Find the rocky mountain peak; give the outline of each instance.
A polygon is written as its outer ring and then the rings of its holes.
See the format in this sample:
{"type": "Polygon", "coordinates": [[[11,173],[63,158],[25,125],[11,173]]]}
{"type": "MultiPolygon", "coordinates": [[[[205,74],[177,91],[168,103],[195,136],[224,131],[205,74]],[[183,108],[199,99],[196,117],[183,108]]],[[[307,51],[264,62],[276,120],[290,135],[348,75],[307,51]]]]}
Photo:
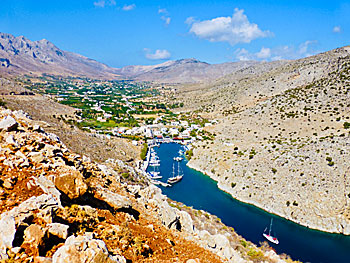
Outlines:
{"type": "Polygon", "coordinates": [[[10,34],[0,33],[0,61],[7,61],[7,63],[2,63],[0,69],[2,72],[20,74],[34,72],[39,74],[44,73],[59,75],[77,75],[88,76],[96,78],[117,78],[116,70],[96,61],[74,53],[64,51],[55,46],[54,44],[46,39],[36,41],[32,41],[22,36],[16,37],[10,34]]]}

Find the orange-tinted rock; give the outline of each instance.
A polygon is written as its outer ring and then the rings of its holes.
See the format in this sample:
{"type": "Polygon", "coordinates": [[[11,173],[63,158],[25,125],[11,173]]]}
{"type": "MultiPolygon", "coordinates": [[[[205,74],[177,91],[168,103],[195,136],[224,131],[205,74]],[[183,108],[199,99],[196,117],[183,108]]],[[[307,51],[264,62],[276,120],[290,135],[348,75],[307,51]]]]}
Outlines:
{"type": "Polygon", "coordinates": [[[55,179],[55,186],[61,191],[65,194],[71,199],[74,199],[79,197],[85,193],[87,189],[87,185],[85,184],[84,179],[80,172],[76,171],[77,170],[66,168],[67,167],[62,167],[58,169],[58,175],[55,179]]]}
{"type": "Polygon", "coordinates": [[[33,224],[28,227],[24,232],[24,241],[22,245],[23,249],[24,248],[27,255],[38,256],[39,254],[39,246],[42,245],[44,236],[45,236],[46,231],[40,226],[36,224],[33,224]]]}

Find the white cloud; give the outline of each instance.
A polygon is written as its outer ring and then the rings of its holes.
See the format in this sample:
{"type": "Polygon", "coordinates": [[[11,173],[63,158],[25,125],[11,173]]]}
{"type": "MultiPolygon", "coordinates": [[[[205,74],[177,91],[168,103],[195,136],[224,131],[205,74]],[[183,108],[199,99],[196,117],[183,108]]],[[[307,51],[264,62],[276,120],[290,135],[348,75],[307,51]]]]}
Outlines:
{"type": "Polygon", "coordinates": [[[238,48],[234,53],[237,60],[238,59],[240,61],[244,61],[253,60],[255,59],[251,56],[253,55],[249,53],[246,49],[242,48],[243,49],[238,48]]]}
{"type": "Polygon", "coordinates": [[[185,24],[191,25],[192,24],[196,21],[194,17],[190,16],[192,17],[189,17],[185,20],[185,24]]]}
{"type": "Polygon", "coordinates": [[[271,50],[270,48],[266,48],[262,47],[260,51],[256,53],[256,57],[262,59],[266,59],[270,58],[271,54],[271,50]]]}
{"type": "Polygon", "coordinates": [[[169,25],[171,21],[171,18],[169,17],[162,16],[161,19],[164,20],[166,25],[169,25]]]}
{"type": "Polygon", "coordinates": [[[313,48],[313,45],[317,44],[317,41],[311,41],[309,40],[302,43],[296,48],[293,46],[288,46],[288,45],[272,48],[268,48],[262,47],[261,50],[255,53],[251,53],[243,48],[236,49],[234,53],[235,58],[240,61],[255,60],[266,60],[270,61],[286,59],[297,59],[310,56],[320,52],[313,48]]]}
{"type": "Polygon", "coordinates": [[[158,60],[167,59],[171,57],[171,55],[169,51],[162,49],[164,50],[157,49],[154,53],[150,53],[152,52],[148,49],[146,48],[144,49],[145,53],[145,57],[148,59],[154,60],[158,60]]]}
{"type": "Polygon", "coordinates": [[[95,7],[99,7],[104,8],[106,6],[114,6],[116,5],[116,1],[114,0],[99,0],[97,1],[96,1],[93,3],[95,7]]]}
{"type": "Polygon", "coordinates": [[[158,11],[159,14],[163,14],[168,15],[168,12],[165,8],[161,9],[163,8],[159,8],[158,11]]]}
{"type": "Polygon", "coordinates": [[[341,27],[339,26],[334,26],[333,31],[335,33],[340,33],[341,31],[341,27]]]}
{"type": "Polygon", "coordinates": [[[243,9],[241,10],[235,7],[234,13],[232,17],[219,17],[209,20],[194,22],[191,27],[190,32],[194,34],[200,38],[209,40],[211,42],[227,42],[233,45],[240,43],[249,43],[253,40],[259,38],[267,37],[272,35],[272,33],[268,31],[263,31],[259,28],[257,24],[250,23],[247,17],[244,13],[243,9]]]}
{"type": "Polygon", "coordinates": [[[124,5],[122,9],[125,11],[129,11],[135,9],[136,5],[135,4],[132,4],[128,5],[124,5]]]}
{"type": "Polygon", "coordinates": [[[171,18],[168,11],[164,8],[159,8],[158,10],[158,14],[161,14],[162,15],[161,18],[165,23],[166,27],[167,26],[170,24],[171,20],[171,18]]]}
{"type": "Polygon", "coordinates": [[[312,41],[308,40],[309,41],[305,41],[305,42],[300,44],[299,47],[298,51],[299,55],[304,56],[309,56],[313,54],[312,50],[311,52],[310,50],[310,46],[317,43],[317,41],[315,40],[312,41]]]}
{"type": "Polygon", "coordinates": [[[102,7],[102,9],[105,5],[105,1],[104,0],[100,0],[98,1],[97,1],[93,3],[94,5],[94,6],[98,7],[102,7]]]}

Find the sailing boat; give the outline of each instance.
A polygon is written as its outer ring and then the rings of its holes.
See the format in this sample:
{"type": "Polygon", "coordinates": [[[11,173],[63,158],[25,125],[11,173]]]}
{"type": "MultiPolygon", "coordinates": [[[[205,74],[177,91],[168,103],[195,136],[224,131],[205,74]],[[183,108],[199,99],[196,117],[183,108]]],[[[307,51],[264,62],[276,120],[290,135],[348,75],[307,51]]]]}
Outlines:
{"type": "Polygon", "coordinates": [[[161,179],[162,177],[160,174],[158,167],[154,166],[153,167],[153,171],[151,171],[148,173],[151,179],[161,179]]]}
{"type": "Polygon", "coordinates": [[[175,167],[173,162],[173,166],[172,177],[168,178],[167,183],[172,184],[173,184],[180,181],[182,179],[183,175],[183,174],[180,170],[180,164],[178,161],[178,165],[177,174],[175,177],[175,167]]]}
{"type": "Polygon", "coordinates": [[[263,234],[263,235],[267,240],[275,244],[279,244],[279,242],[277,238],[273,236],[271,236],[271,232],[273,219],[271,218],[270,228],[269,229],[269,233],[267,234],[265,233],[267,229],[266,227],[263,234]]]}

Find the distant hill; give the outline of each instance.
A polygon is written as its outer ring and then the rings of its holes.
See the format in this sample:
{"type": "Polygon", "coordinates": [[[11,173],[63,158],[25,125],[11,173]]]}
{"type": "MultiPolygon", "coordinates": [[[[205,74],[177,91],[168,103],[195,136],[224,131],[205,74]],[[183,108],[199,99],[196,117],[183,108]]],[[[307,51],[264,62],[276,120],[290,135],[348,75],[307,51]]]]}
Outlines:
{"type": "Polygon", "coordinates": [[[102,78],[115,78],[119,76],[116,73],[116,69],[109,67],[106,65],[78,54],[61,50],[52,43],[45,39],[38,41],[32,41],[22,36],[16,37],[10,34],[0,33],[0,72],[11,74],[27,74],[31,73],[36,74],[46,73],[62,75],[75,75],[102,78]]]}
{"type": "Polygon", "coordinates": [[[136,80],[150,81],[170,83],[192,83],[213,80],[247,67],[261,63],[254,61],[237,62],[217,64],[209,64],[192,58],[190,59],[184,59],[172,61],[168,61],[164,63],[152,66],[130,66],[122,68],[120,73],[136,80]]]}
{"type": "Polygon", "coordinates": [[[217,79],[226,75],[247,67],[261,63],[255,61],[215,64],[210,64],[191,58],[171,61],[167,61],[161,64],[147,66],[137,65],[120,68],[113,68],[104,64],[78,54],[61,50],[52,43],[47,40],[32,41],[22,36],[16,37],[10,34],[0,33],[0,73],[13,75],[26,74],[39,74],[46,73],[58,75],[65,75],[82,76],[94,78],[121,79],[131,79],[141,81],[149,81],[165,83],[192,83],[217,79]]]}

